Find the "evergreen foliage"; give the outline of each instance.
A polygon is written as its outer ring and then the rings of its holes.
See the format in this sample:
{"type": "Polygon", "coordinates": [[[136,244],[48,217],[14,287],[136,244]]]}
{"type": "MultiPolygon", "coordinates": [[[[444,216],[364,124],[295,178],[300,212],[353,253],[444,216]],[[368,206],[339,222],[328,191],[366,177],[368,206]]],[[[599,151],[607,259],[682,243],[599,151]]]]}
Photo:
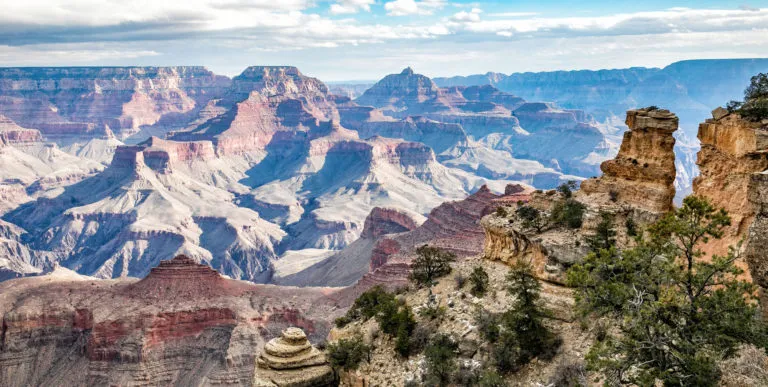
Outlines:
{"type": "Polygon", "coordinates": [[[618,384],[653,385],[658,380],[667,386],[716,386],[720,377],[718,360],[733,356],[740,344],[749,343],[761,346],[766,344],[765,326],[757,316],[757,303],[754,286],[738,277],[742,272],[734,263],[738,257],[734,248],[725,256],[705,257],[700,247],[712,238],[720,238],[731,221],[725,211],[716,209],[706,199],[690,196],[685,199],[682,207],[668,214],[649,227],[646,238],[638,238],[638,245],[622,252],[613,247],[590,253],[583,261],[568,271],[568,284],[578,287],[577,306],[582,315],[603,315],[612,317],[619,335],[607,334],[604,340],[595,343],[587,357],[588,365],[609,375],[612,382],[618,384]]]}

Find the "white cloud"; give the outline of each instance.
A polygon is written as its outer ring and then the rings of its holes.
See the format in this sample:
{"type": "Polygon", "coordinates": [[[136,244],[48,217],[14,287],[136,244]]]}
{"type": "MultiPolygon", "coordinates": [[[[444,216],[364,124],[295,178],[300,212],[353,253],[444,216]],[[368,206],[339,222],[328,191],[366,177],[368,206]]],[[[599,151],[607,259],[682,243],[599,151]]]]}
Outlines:
{"type": "Polygon", "coordinates": [[[338,2],[331,5],[330,10],[331,14],[353,14],[358,12],[362,10],[370,12],[370,6],[374,4],[376,0],[339,0],[338,2]]]}
{"type": "Polygon", "coordinates": [[[478,8],[472,8],[469,12],[465,11],[461,11],[455,14],[450,19],[457,22],[480,22],[480,13],[482,13],[482,10],[478,8]]]}
{"type": "Polygon", "coordinates": [[[388,15],[393,16],[424,15],[431,15],[435,10],[443,8],[446,3],[444,0],[423,0],[419,1],[413,0],[396,0],[385,3],[385,9],[388,15]]]}
{"type": "Polygon", "coordinates": [[[19,47],[0,45],[0,63],[7,66],[29,66],[42,64],[52,66],[61,65],[84,64],[109,60],[133,60],[140,58],[156,57],[162,54],[153,50],[145,50],[130,48],[96,45],[79,43],[81,44],[40,45],[19,47]]]}

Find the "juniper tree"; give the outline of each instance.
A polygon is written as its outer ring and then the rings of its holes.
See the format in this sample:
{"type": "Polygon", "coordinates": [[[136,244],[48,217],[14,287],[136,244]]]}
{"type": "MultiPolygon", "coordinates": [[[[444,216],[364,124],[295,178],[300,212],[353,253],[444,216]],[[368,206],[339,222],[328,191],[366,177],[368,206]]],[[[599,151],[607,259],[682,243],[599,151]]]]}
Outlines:
{"type": "Polygon", "coordinates": [[[716,361],[732,356],[740,343],[765,344],[765,326],[756,316],[757,308],[754,286],[738,277],[743,272],[734,263],[738,258],[737,249],[731,249],[726,256],[705,256],[700,246],[713,238],[720,238],[730,219],[725,211],[717,209],[704,199],[689,195],[685,200],[682,207],[668,214],[648,228],[647,237],[639,239],[636,247],[622,251],[612,248],[590,253],[583,261],[568,271],[568,284],[578,287],[577,304],[580,312],[586,315],[603,315],[611,318],[620,334],[616,336],[609,335],[594,344],[587,357],[588,365],[609,375],[612,381],[621,384],[653,385],[658,379],[667,386],[716,386],[720,375],[716,361]]]}
{"type": "Polygon", "coordinates": [[[450,264],[456,260],[455,254],[435,247],[431,247],[427,245],[422,245],[416,249],[417,256],[413,262],[412,267],[411,279],[418,284],[431,286],[434,282],[434,280],[450,273],[451,269],[450,264]]]}

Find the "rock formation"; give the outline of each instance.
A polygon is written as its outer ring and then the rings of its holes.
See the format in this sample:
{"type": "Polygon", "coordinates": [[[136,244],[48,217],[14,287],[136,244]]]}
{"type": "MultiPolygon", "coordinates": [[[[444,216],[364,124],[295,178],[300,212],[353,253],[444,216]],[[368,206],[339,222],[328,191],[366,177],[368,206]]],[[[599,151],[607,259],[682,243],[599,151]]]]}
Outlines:
{"type": "Polygon", "coordinates": [[[322,289],[302,289],[257,285],[222,277],[208,267],[181,257],[157,266],[142,282],[132,279],[102,280],[81,276],[61,267],[46,275],[0,282],[0,310],[2,333],[0,340],[0,385],[11,387],[33,385],[128,385],[148,384],[177,385],[253,385],[256,359],[267,338],[289,327],[300,327],[315,341],[327,336],[333,318],[340,313],[322,289]]]}
{"type": "Polygon", "coordinates": [[[330,386],[334,380],[333,371],[326,360],[324,354],[311,345],[302,329],[294,327],[290,327],[283,331],[280,337],[271,340],[266,344],[262,353],[257,360],[254,385],[262,387],[305,387],[330,386]]]}
{"type": "Polygon", "coordinates": [[[601,166],[603,176],[587,180],[581,183],[581,193],[584,201],[591,201],[603,204],[617,203],[657,213],[666,212],[673,208],[675,169],[675,158],[673,150],[675,140],[672,134],[678,129],[678,117],[666,110],[652,109],[628,110],[626,123],[630,129],[625,133],[618,155],[612,160],[605,161],[601,166]]]}
{"type": "MultiPolygon", "coordinates": [[[[693,181],[694,193],[707,198],[716,206],[725,209],[731,217],[731,226],[721,240],[711,242],[708,248],[718,254],[727,254],[727,247],[735,244],[745,236],[760,207],[750,202],[750,187],[754,174],[768,170],[768,132],[762,129],[761,124],[743,120],[737,115],[731,115],[721,108],[713,111],[713,117],[700,125],[698,137],[701,143],[697,161],[701,174],[693,181]]],[[[755,176],[755,190],[759,184],[759,177],[755,176]]],[[[759,196],[753,196],[753,200],[758,200],[759,196]]]]}
{"type": "Polygon", "coordinates": [[[555,283],[564,283],[566,268],[582,259],[590,251],[584,238],[594,233],[594,229],[601,220],[601,213],[612,215],[618,246],[626,246],[631,240],[626,224],[628,219],[640,226],[654,221],[671,208],[674,192],[675,161],[673,132],[677,129],[677,116],[665,110],[642,109],[627,111],[627,124],[631,129],[625,133],[619,154],[614,159],[603,162],[601,167],[605,175],[581,182],[581,190],[574,193],[571,199],[556,191],[536,192],[516,201],[499,201],[500,210],[483,218],[482,223],[486,236],[483,255],[486,259],[502,261],[510,264],[519,260],[530,261],[538,278],[555,283]],[[548,217],[557,206],[561,206],[569,200],[581,205],[584,209],[581,225],[573,229],[553,223],[548,217]],[[537,227],[526,222],[517,212],[523,204],[540,212],[541,225],[537,227]]]}
{"type": "Polygon", "coordinates": [[[51,138],[105,136],[113,132],[121,138],[136,134],[148,125],[168,128],[183,127],[193,114],[211,99],[222,93],[231,84],[228,78],[216,75],[202,67],[171,67],[113,67],[5,68],[0,70],[0,112],[25,127],[38,129],[51,138]]]}
{"type": "Polygon", "coordinates": [[[726,210],[731,218],[731,226],[727,227],[722,238],[712,240],[704,246],[704,250],[711,254],[726,255],[730,247],[735,247],[742,241],[740,252],[747,262],[736,262],[746,267],[751,278],[760,288],[763,302],[768,301],[768,261],[764,258],[768,240],[765,236],[768,222],[766,214],[768,183],[765,173],[768,167],[768,122],[752,122],[742,119],[738,114],[729,114],[723,107],[712,111],[712,117],[700,125],[698,136],[701,143],[701,149],[698,154],[698,163],[701,173],[694,181],[693,185],[695,194],[706,198],[715,206],[726,210]]]}

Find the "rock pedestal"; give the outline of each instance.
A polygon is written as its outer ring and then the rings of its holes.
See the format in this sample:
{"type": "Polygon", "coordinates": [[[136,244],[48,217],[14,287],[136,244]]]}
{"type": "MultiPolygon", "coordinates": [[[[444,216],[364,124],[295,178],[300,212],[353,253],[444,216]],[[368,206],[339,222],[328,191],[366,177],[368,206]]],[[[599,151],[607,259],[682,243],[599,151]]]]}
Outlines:
{"type": "Polygon", "coordinates": [[[281,337],[273,339],[266,344],[263,353],[257,358],[254,386],[301,387],[330,386],[334,380],[334,374],[326,359],[324,354],[312,346],[301,328],[290,327],[283,331],[281,337]]]}
{"type": "Polygon", "coordinates": [[[651,108],[628,111],[626,120],[629,130],[625,132],[621,147],[615,159],[603,162],[601,166],[604,176],[584,181],[581,186],[581,195],[586,196],[583,200],[601,204],[608,204],[612,203],[629,205],[635,208],[657,213],[667,212],[673,208],[673,199],[675,194],[674,183],[676,173],[675,166],[675,156],[673,150],[675,140],[672,134],[677,130],[679,120],[675,115],[667,110],[651,108]]]}

